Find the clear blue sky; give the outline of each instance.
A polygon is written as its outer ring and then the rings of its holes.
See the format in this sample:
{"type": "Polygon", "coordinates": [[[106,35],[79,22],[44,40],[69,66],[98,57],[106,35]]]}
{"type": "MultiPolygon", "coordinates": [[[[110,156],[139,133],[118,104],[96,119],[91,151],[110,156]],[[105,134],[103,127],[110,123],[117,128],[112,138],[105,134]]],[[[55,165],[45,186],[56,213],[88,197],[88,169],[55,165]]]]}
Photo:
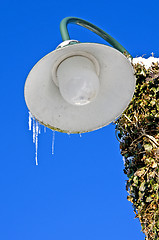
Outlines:
{"type": "MultiPolygon", "coordinates": [[[[40,135],[39,140],[38,159],[40,165],[35,166],[35,147],[32,141],[32,134],[28,129],[28,110],[25,103],[23,90],[26,77],[33,66],[39,59],[56,48],[61,41],[59,26],[60,21],[65,17],[70,16],[80,17],[93,23],[100,27],[119,41],[134,57],[144,55],[148,58],[153,51],[156,57],[159,57],[158,45],[159,35],[159,21],[158,14],[159,4],[158,0],[150,1],[144,0],[122,1],[109,1],[101,0],[97,1],[87,0],[75,1],[33,0],[23,1],[17,0],[9,1],[1,1],[0,14],[1,33],[0,42],[1,55],[0,62],[0,76],[1,84],[0,89],[1,123],[0,146],[0,239],[5,240],[113,240],[144,240],[144,236],[140,231],[141,227],[138,220],[134,218],[133,208],[126,198],[125,182],[126,178],[123,172],[123,161],[120,154],[119,145],[115,137],[114,128],[112,124],[100,130],[80,136],[56,133],[55,140],[55,154],[51,156],[52,131],[48,130],[40,135]]],[[[69,30],[71,37],[82,42],[95,42],[104,43],[104,41],[94,34],[78,26],[70,25],[69,30]]]]}

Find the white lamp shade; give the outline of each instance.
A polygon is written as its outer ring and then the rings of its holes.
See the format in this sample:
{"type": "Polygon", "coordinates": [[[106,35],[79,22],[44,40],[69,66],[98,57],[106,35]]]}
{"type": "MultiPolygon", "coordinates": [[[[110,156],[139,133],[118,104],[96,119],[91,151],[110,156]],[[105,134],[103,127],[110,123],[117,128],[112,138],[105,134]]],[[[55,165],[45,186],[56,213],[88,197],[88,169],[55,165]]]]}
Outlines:
{"type": "Polygon", "coordinates": [[[134,76],[134,72],[131,64],[125,56],[117,50],[111,47],[102,44],[92,43],[80,43],[78,44],[71,45],[55,50],[44,57],[33,67],[28,76],[25,85],[25,100],[28,107],[33,116],[42,124],[50,128],[61,132],[74,133],[80,133],[92,131],[108,124],[120,116],[123,111],[125,110],[132,98],[135,88],[136,81],[134,76]],[[52,71],[62,62],[70,56],[83,56],[85,52],[87,57],[94,63],[99,80],[99,85],[95,86],[98,90],[96,96],[91,102],[85,105],[74,105],[69,103],[61,94],[57,81],[58,75],[56,71],[52,76],[52,71]]]}

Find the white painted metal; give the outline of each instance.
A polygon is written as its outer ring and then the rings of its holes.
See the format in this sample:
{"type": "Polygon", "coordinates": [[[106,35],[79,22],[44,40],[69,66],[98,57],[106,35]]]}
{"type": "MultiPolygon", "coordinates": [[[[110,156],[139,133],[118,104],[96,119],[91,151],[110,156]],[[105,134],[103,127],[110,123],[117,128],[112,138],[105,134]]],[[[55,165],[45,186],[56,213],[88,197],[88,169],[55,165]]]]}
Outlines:
{"type": "Polygon", "coordinates": [[[127,107],[133,95],[135,87],[135,82],[134,72],[131,64],[127,58],[117,50],[111,47],[105,45],[94,43],[82,43],[62,47],[50,53],[40,60],[33,68],[29,74],[25,86],[25,98],[27,106],[34,117],[43,124],[53,129],[64,132],[73,133],[89,132],[102,127],[108,124],[117,118],[127,107]],[[57,85],[55,83],[52,78],[52,70],[59,60],[63,58],[64,55],[68,55],[72,52],[78,56],[81,52],[85,52],[93,57],[98,62],[100,71],[99,72],[99,78],[100,86],[99,91],[95,99],[87,105],[77,106],[71,104],[64,100],[57,85]]]}

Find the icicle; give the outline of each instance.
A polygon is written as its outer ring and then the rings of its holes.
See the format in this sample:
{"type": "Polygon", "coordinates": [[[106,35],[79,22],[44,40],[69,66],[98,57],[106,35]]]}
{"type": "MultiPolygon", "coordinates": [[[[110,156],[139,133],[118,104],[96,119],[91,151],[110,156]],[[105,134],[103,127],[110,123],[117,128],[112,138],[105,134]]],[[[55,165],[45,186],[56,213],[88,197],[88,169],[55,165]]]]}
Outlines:
{"type": "Polygon", "coordinates": [[[35,135],[35,157],[36,165],[38,165],[37,157],[38,147],[38,139],[39,129],[39,125],[37,121],[36,122],[35,135]]]}
{"type": "Polygon", "coordinates": [[[52,142],[52,156],[54,154],[54,150],[55,142],[55,131],[53,131],[52,142]]]}
{"type": "Polygon", "coordinates": [[[36,129],[35,124],[35,119],[33,119],[33,143],[35,143],[35,132],[36,130],[35,127],[36,129]]]}
{"type": "Polygon", "coordinates": [[[44,125],[44,131],[46,134],[46,127],[44,125]]]}
{"type": "Polygon", "coordinates": [[[82,134],[80,132],[79,136],[82,137],[82,134]]]}
{"type": "Polygon", "coordinates": [[[39,130],[38,132],[40,135],[41,131],[41,126],[39,124],[39,130]]]}
{"type": "Polygon", "coordinates": [[[31,113],[29,111],[29,130],[31,130],[32,124],[32,120],[33,118],[31,113]]]}
{"type": "MultiPolygon", "coordinates": [[[[38,153],[38,136],[41,132],[41,128],[39,123],[35,119],[29,111],[29,122],[28,120],[29,126],[29,130],[32,130],[33,132],[33,142],[35,145],[35,157],[36,165],[38,165],[38,161],[37,157],[38,153]]],[[[46,133],[46,128],[45,131],[46,133]]]]}

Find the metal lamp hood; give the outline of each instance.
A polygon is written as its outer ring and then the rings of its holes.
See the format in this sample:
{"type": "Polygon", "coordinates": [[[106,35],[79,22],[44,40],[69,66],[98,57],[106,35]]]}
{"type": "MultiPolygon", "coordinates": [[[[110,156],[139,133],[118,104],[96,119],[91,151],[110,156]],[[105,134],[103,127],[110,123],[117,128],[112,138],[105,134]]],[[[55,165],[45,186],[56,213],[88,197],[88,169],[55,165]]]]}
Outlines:
{"type": "Polygon", "coordinates": [[[54,130],[70,133],[80,133],[92,131],[107,125],[121,115],[128,105],[132,98],[135,87],[135,81],[134,72],[131,63],[124,54],[131,56],[119,43],[102,30],[87,21],[76,18],[70,17],[62,20],[60,27],[63,41],[55,50],[42,58],[33,68],[30,72],[26,80],[24,93],[27,106],[34,117],[42,124],[54,130]],[[114,48],[108,46],[103,44],[91,43],[79,43],[78,41],[69,39],[67,28],[67,23],[74,23],[86,27],[99,35],[109,42],[114,48]]]}

